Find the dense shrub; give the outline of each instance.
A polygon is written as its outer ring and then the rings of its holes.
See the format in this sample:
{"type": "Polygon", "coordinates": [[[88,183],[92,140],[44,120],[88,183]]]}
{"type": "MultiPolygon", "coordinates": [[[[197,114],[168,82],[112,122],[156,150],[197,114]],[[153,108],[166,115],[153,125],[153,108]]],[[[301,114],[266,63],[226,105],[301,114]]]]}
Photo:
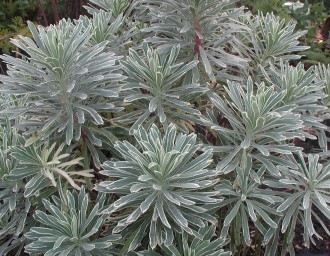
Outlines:
{"type": "Polygon", "coordinates": [[[246,255],[250,250],[256,255],[294,255],[294,237],[302,230],[303,244],[308,247],[322,239],[329,239],[330,201],[329,121],[330,66],[318,65],[306,68],[299,62],[300,52],[309,49],[298,40],[306,31],[296,31],[296,22],[283,20],[273,14],[253,14],[229,0],[206,0],[136,1],[94,0],[85,8],[91,16],[82,16],[76,20],[61,20],[58,25],[39,27],[29,23],[32,38],[22,36],[11,41],[20,52],[17,56],[2,55],[1,59],[7,64],[8,72],[0,78],[0,255],[58,255],[175,255],[179,256],[226,255],[246,255]]]}

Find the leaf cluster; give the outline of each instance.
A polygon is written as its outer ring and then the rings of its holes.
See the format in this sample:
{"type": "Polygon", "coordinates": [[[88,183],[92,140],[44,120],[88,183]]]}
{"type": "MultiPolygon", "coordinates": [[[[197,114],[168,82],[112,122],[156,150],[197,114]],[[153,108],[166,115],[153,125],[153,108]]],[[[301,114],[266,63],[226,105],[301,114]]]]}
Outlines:
{"type": "Polygon", "coordinates": [[[78,20],[63,19],[56,25],[43,27],[28,23],[32,37],[22,36],[11,41],[21,51],[15,56],[1,56],[9,71],[0,77],[0,255],[23,255],[23,250],[30,255],[128,255],[183,255],[187,256],[244,254],[254,249],[257,255],[294,255],[294,238],[299,227],[303,227],[303,244],[308,247],[329,236],[330,205],[329,132],[330,67],[322,64],[306,68],[299,60],[307,46],[299,42],[305,31],[297,31],[295,22],[282,19],[274,14],[251,13],[230,0],[139,1],[93,0],[85,7],[90,16],[81,16],[78,20]]]}

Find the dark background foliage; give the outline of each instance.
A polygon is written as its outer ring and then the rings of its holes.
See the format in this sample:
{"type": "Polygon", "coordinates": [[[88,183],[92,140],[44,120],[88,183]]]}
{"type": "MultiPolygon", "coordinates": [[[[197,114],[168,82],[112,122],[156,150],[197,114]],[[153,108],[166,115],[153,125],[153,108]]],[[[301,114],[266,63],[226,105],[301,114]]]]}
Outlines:
{"type": "MultiPolygon", "coordinates": [[[[311,65],[320,62],[326,64],[330,64],[330,41],[329,37],[330,23],[330,1],[318,0],[301,0],[302,8],[295,9],[290,6],[284,6],[285,0],[240,0],[237,5],[245,5],[253,12],[257,13],[258,11],[267,12],[272,12],[282,18],[289,19],[294,18],[297,22],[296,30],[308,30],[308,33],[301,39],[305,45],[312,46],[309,50],[304,52],[303,62],[307,65],[311,65]]],[[[19,34],[26,35],[30,35],[26,25],[26,21],[30,20],[41,25],[46,26],[56,23],[63,18],[67,18],[78,19],[80,15],[85,13],[85,9],[81,6],[86,5],[87,0],[2,0],[0,3],[0,54],[9,53],[15,50],[8,39],[15,37],[19,34]]],[[[5,73],[4,65],[0,65],[0,72],[5,73]]]]}

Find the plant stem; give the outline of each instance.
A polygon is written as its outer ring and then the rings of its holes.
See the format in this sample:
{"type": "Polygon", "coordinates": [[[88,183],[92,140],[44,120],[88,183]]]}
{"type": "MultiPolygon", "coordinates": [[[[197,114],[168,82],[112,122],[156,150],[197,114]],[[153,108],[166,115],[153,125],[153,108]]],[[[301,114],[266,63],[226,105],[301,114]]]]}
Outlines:
{"type": "Polygon", "coordinates": [[[40,11],[44,21],[46,27],[48,26],[48,22],[47,17],[45,13],[45,11],[43,7],[42,1],[40,0],[38,0],[40,11]]]}
{"type": "Polygon", "coordinates": [[[57,187],[59,195],[61,200],[62,208],[64,212],[68,212],[69,208],[67,200],[66,194],[63,189],[61,179],[61,177],[59,177],[58,183],[57,187]]]}
{"type": "Polygon", "coordinates": [[[57,7],[56,2],[55,0],[51,0],[51,4],[53,11],[55,22],[57,24],[58,24],[60,19],[59,16],[57,7]]]}
{"type": "MultiPolygon", "coordinates": [[[[85,170],[89,170],[90,168],[90,164],[86,141],[83,138],[81,141],[81,150],[83,158],[84,171],[85,170]]],[[[87,177],[85,177],[86,186],[88,189],[92,189],[93,186],[91,180],[87,177]]]]}

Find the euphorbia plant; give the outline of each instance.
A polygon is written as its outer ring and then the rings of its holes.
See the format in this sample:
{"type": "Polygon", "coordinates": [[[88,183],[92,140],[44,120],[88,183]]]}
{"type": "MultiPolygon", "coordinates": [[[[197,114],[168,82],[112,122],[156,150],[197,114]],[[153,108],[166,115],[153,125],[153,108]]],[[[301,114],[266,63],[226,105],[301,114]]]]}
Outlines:
{"type": "Polygon", "coordinates": [[[97,191],[115,193],[122,196],[103,211],[103,213],[112,213],[122,211],[122,217],[112,232],[118,233],[128,228],[136,234],[130,245],[130,249],[135,249],[142,240],[146,229],[149,237],[149,245],[153,249],[158,245],[172,245],[175,232],[186,232],[198,238],[199,234],[193,227],[205,227],[204,220],[215,224],[217,220],[207,212],[205,205],[216,203],[218,200],[213,197],[218,193],[210,188],[217,182],[216,171],[206,169],[212,161],[212,150],[208,150],[197,157],[193,157],[202,146],[196,143],[196,134],[178,134],[174,125],[170,125],[166,129],[163,136],[156,126],[152,126],[148,133],[141,125],[134,135],[139,147],[142,151],[127,142],[118,142],[115,146],[125,161],[108,161],[104,163],[102,174],[117,178],[113,181],[105,181],[95,186],[97,191]]]}
{"type": "Polygon", "coordinates": [[[89,14],[73,21],[65,20],[45,28],[28,23],[33,38],[23,36],[12,40],[19,52],[14,56],[0,56],[7,65],[7,74],[0,77],[0,255],[22,255],[23,251],[31,255],[197,255],[244,255],[250,251],[257,255],[294,254],[293,239],[300,224],[304,229],[305,246],[318,242],[315,238],[327,239],[330,233],[326,223],[330,220],[328,138],[330,67],[318,65],[307,68],[299,64],[300,52],[309,47],[300,44],[299,38],[306,32],[296,30],[294,21],[284,21],[272,14],[252,14],[232,0],[137,1],[92,0],[86,8],[89,14]],[[304,141],[313,148],[304,147],[304,141]]]}

